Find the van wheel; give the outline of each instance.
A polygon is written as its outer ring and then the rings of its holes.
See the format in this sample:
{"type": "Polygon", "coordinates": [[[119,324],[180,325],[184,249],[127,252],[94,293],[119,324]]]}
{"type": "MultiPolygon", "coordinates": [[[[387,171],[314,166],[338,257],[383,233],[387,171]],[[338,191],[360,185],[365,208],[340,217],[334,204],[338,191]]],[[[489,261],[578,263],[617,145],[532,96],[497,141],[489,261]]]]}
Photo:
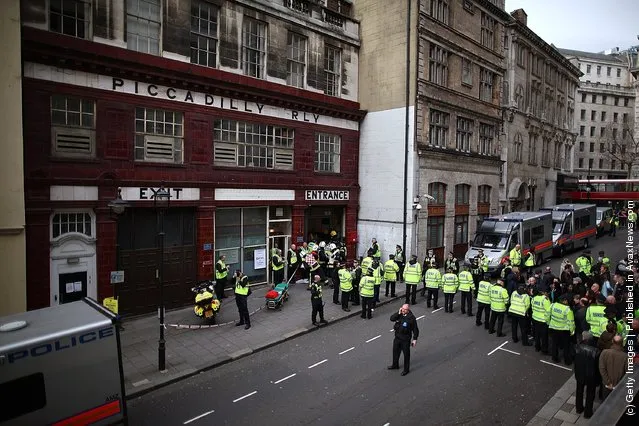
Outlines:
{"type": "Polygon", "coordinates": [[[585,249],[589,248],[589,241],[590,240],[586,239],[585,238],[583,248],[585,249]]]}

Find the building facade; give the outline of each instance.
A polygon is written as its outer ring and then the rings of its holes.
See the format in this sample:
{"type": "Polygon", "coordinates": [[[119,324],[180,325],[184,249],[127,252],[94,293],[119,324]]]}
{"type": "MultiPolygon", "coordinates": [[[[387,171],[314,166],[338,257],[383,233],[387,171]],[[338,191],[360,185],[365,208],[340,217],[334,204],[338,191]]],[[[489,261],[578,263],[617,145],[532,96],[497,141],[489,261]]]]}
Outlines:
{"type": "Polygon", "coordinates": [[[527,16],[523,8],[512,12],[513,19],[507,24],[504,39],[506,45],[507,69],[503,91],[505,143],[501,153],[504,164],[504,171],[500,185],[500,208],[503,213],[514,211],[535,211],[542,207],[556,204],[558,174],[572,174],[572,156],[576,137],[574,129],[575,94],[579,83],[580,70],[562,56],[558,51],[535,34],[527,25],[527,16]]]}
{"type": "Polygon", "coordinates": [[[357,239],[359,122],[364,115],[358,103],[358,66],[359,30],[346,1],[114,0],[109,2],[64,0],[55,2],[23,1],[23,29],[26,215],[28,259],[28,305],[30,309],[76,300],[85,295],[100,299],[114,295],[109,272],[123,269],[125,282],[118,286],[120,313],[132,315],[156,310],[160,294],[156,271],[163,262],[165,304],[170,307],[192,302],[191,286],[198,280],[212,278],[215,261],[223,253],[232,270],[242,269],[254,284],[269,280],[269,252],[276,245],[285,252],[290,244],[336,232],[351,243],[357,239]],[[164,218],[164,253],[159,254],[158,213],[154,207],[154,195],[163,184],[172,196],[164,218]],[[118,217],[107,206],[119,195],[131,205],[118,217]]]}
{"type": "Polygon", "coordinates": [[[585,179],[589,176],[593,179],[624,178],[628,176],[628,164],[621,160],[632,136],[635,108],[635,91],[632,84],[633,78],[630,72],[627,56],[620,54],[618,49],[609,52],[597,53],[560,49],[562,54],[581,70],[582,74],[580,84],[576,98],[575,119],[577,138],[574,169],[579,178],[585,179]],[[616,155],[609,155],[614,150],[616,155]],[[617,153],[617,146],[621,152],[617,153]]]}
{"type": "Polygon", "coordinates": [[[0,29],[3,58],[0,74],[3,84],[0,93],[0,99],[4,107],[0,119],[0,124],[3,129],[3,154],[0,160],[0,196],[3,200],[0,212],[0,268],[4,274],[0,291],[0,316],[26,311],[26,253],[23,160],[21,61],[20,38],[20,0],[7,0],[0,3],[0,29]]]}

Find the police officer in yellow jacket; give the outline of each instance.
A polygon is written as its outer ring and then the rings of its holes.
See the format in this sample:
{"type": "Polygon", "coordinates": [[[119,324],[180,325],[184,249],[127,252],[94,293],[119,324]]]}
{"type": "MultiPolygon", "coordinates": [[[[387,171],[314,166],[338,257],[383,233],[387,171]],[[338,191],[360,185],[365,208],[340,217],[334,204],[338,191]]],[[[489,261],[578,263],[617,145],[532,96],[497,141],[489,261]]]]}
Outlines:
{"type": "Polygon", "coordinates": [[[449,267],[446,273],[442,277],[442,283],[445,299],[445,312],[449,313],[453,313],[453,307],[454,297],[456,293],[459,286],[459,280],[452,267],[449,267]]]}
{"type": "Polygon", "coordinates": [[[512,340],[515,344],[519,341],[518,334],[518,325],[521,330],[523,346],[530,346],[528,339],[528,322],[526,316],[530,307],[530,298],[526,291],[526,287],[522,285],[518,287],[517,291],[512,292],[510,299],[509,313],[511,314],[512,322],[511,328],[512,332],[512,340]]]}
{"type": "Polygon", "coordinates": [[[509,256],[512,267],[520,267],[521,265],[522,257],[521,248],[520,244],[516,244],[516,246],[509,252],[509,256]]]}
{"type": "Polygon", "coordinates": [[[550,310],[551,304],[546,291],[542,291],[532,298],[532,318],[534,330],[535,342],[535,349],[538,353],[540,351],[544,354],[548,354],[548,323],[550,315],[550,310]]]}
{"type": "Polygon", "coordinates": [[[389,297],[389,286],[390,288],[390,297],[395,297],[396,285],[397,278],[400,268],[396,262],[394,253],[389,255],[389,260],[385,262],[384,267],[384,279],[386,283],[385,292],[385,297],[389,297]]]}
{"type": "Polygon", "coordinates": [[[364,271],[365,275],[361,279],[359,286],[362,307],[361,318],[371,319],[374,300],[374,293],[375,279],[373,276],[373,268],[372,267],[364,271]]]}
{"type": "Polygon", "coordinates": [[[431,299],[433,302],[433,309],[435,310],[439,309],[438,304],[438,298],[439,290],[442,286],[442,278],[441,274],[437,268],[435,264],[430,264],[429,268],[426,272],[424,276],[425,283],[425,287],[428,292],[427,297],[427,307],[431,308],[431,299]]]}
{"type": "Polygon", "coordinates": [[[579,268],[578,272],[580,277],[584,283],[588,282],[589,278],[593,276],[592,268],[594,264],[594,260],[591,255],[591,251],[588,249],[583,251],[582,255],[578,257],[575,261],[575,265],[579,268]]]}
{"type": "Polygon", "coordinates": [[[215,292],[218,299],[222,299],[226,297],[224,294],[224,289],[228,281],[228,276],[229,266],[224,263],[226,259],[225,255],[220,255],[215,267],[215,277],[216,281],[215,288],[215,292]]]}
{"type": "Polygon", "coordinates": [[[509,299],[508,291],[504,287],[504,280],[498,279],[496,285],[492,286],[490,294],[490,306],[491,310],[489,334],[495,334],[495,323],[497,323],[497,337],[504,337],[503,329],[504,317],[509,299]]]}
{"type": "Polygon", "coordinates": [[[469,316],[473,316],[472,307],[472,294],[475,289],[475,285],[472,273],[467,268],[458,273],[459,288],[461,295],[461,313],[469,316]]]}
{"type": "Polygon", "coordinates": [[[491,290],[493,285],[489,282],[487,278],[483,278],[485,279],[479,281],[478,285],[477,296],[477,300],[478,308],[477,306],[476,326],[482,326],[482,313],[484,313],[484,327],[487,331],[489,329],[490,311],[491,300],[490,297],[491,290]]]}
{"type": "Polygon", "coordinates": [[[422,275],[421,266],[417,261],[417,256],[412,255],[410,260],[408,264],[404,268],[403,276],[406,287],[405,303],[416,304],[416,299],[417,287],[421,280],[422,275]]]}
{"type": "Polygon", "coordinates": [[[347,312],[350,312],[349,306],[349,302],[351,297],[351,292],[353,289],[352,281],[353,279],[351,273],[346,269],[346,265],[343,263],[339,265],[338,275],[339,279],[339,287],[341,291],[341,301],[342,309],[347,312]]]}
{"type": "Polygon", "coordinates": [[[599,338],[607,326],[608,320],[605,314],[606,305],[604,305],[605,301],[605,296],[600,295],[595,304],[591,304],[587,309],[585,319],[590,328],[595,344],[597,344],[599,338]]]}
{"type": "Polygon", "coordinates": [[[574,315],[572,310],[568,305],[569,301],[567,296],[565,295],[560,298],[560,302],[552,303],[550,310],[549,331],[552,342],[552,360],[559,363],[559,348],[563,349],[564,364],[571,366],[572,362],[570,336],[574,334],[575,330],[574,315]]]}
{"type": "Polygon", "coordinates": [[[235,274],[235,297],[240,319],[236,326],[245,325],[245,329],[250,329],[251,325],[247,302],[248,297],[250,293],[250,289],[248,279],[249,278],[238,269],[235,274]]]}

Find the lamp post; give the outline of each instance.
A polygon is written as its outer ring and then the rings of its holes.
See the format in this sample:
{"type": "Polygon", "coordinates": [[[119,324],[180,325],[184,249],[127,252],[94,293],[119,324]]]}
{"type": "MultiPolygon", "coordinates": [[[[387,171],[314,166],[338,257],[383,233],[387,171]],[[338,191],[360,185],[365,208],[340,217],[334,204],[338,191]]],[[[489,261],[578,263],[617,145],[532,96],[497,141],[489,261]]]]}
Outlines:
{"type": "MultiPolygon", "coordinates": [[[[119,219],[126,209],[130,207],[130,204],[126,201],[122,199],[121,192],[121,188],[118,188],[116,198],[108,203],[112,218],[116,221],[116,226],[119,226],[119,219]]],[[[119,250],[120,248],[118,234],[116,231],[116,242],[115,246],[116,252],[116,270],[120,270],[120,254],[119,250]]],[[[114,298],[119,301],[119,284],[115,282],[114,287],[114,298]]],[[[120,330],[125,330],[122,326],[120,330]]]]}
{"type": "Polygon", "coordinates": [[[158,225],[159,229],[158,233],[159,245],[159,266],[155,273],[158,280],[160,294],[159,307],[160,335],[158,345],[158,367],[160,372],[166,369],[166,358],[165,354],[166,350],[165,344],[164,323],[164,284],[163,280],[164,258],[164,215],[169,206],[171,195],[162,182],[160,189],[154,195],[154,206],[157,213],[158,225]]]}

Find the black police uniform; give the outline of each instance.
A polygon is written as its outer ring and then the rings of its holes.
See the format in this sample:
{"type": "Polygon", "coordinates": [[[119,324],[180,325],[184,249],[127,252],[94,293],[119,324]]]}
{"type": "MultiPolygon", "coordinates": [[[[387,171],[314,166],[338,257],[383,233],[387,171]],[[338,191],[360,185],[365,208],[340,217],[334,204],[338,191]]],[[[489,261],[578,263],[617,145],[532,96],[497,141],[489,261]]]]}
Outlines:
{"type": "Polygon", "coordinates": [[[397,312],[391,315],[390,320],[394,322],[395,337],[393,343],[392,365],[387,368],[390,369],[399,369],[399,362],[400,352],[402,352],[404,356],[404,366],[402,375],[408,374],[410,367],[410,348],[412,340],[417,340],[419,335],[419,330],[417,325],[417,321],[413,313],[409,311],[405,316],[397,312]]]}

